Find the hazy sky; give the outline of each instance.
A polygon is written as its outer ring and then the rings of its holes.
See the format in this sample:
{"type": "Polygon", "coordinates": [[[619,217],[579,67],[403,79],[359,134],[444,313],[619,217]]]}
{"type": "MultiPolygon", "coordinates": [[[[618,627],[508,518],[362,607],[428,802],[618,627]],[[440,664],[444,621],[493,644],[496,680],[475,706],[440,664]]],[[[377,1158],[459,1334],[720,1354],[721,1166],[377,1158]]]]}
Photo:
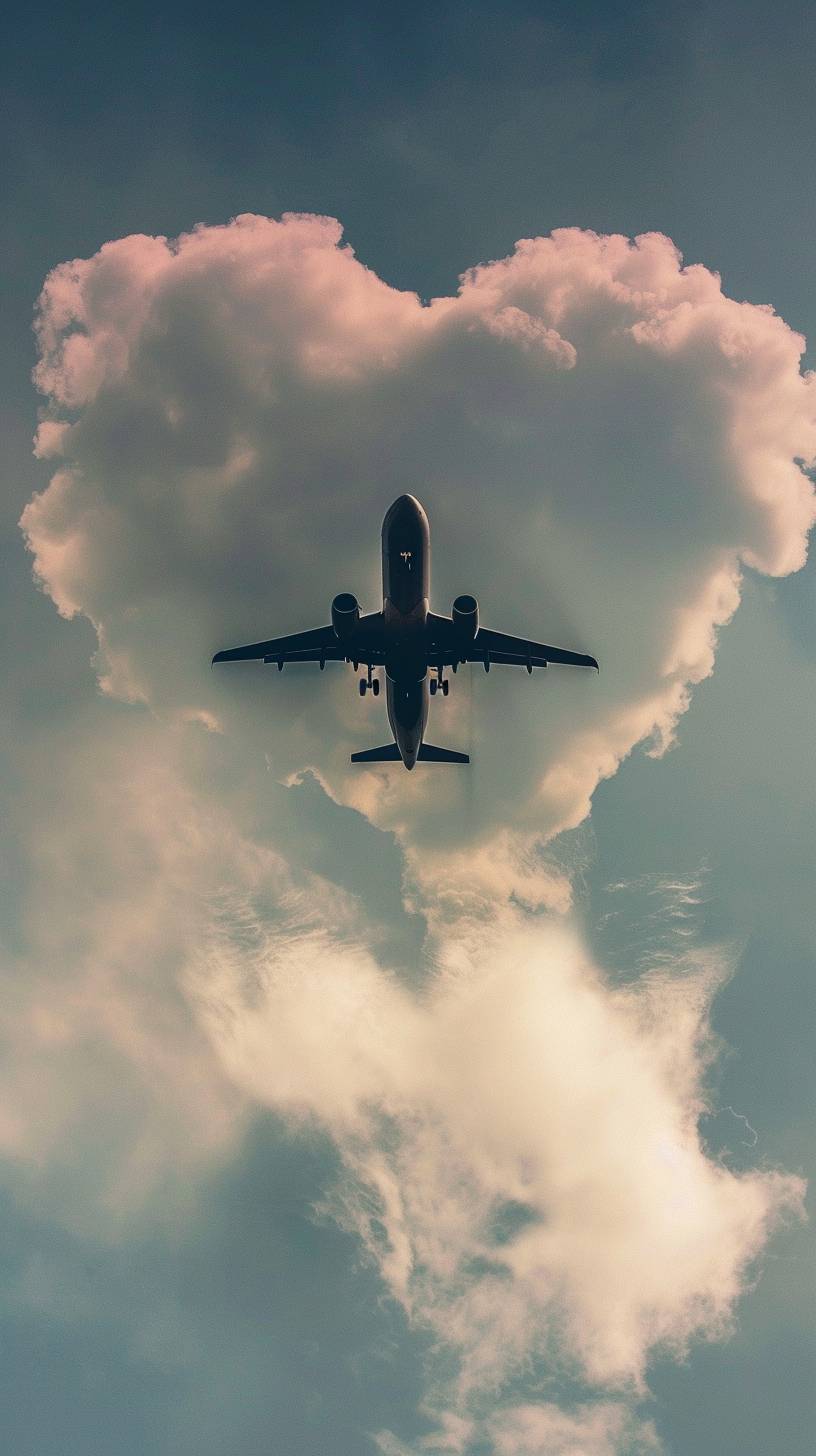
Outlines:
{"type": "Polygon", "coordinates": [[[4,49],[3,609],[8,641],[3,721],[2,1412],[9,1447],[23,1456],[159,1451],[214,1456],[413,1456],[432,1451],[477,1456],[763,1456],[811,1452],[814,1415],[814,1236],[805,1212],[813,1162],[815,573],[805,562],[816,413],[805,342],[816,337],[813,273],[816,20],[805,6],[351,6],[48,10],[17,18],[4,49]],[[602,674],[461,674],[433,716],[433,740],[472,751],[468,775],[349,771],[348,752],[384,740],[382,701],[360,703],[351,673],[208,668],[216,648],[322,622],[338,589],[376,607],[379,521],[401,490],[418,494],[432,519],[435,609],[472,590],[489,624],[597,653],[602,674]]]}

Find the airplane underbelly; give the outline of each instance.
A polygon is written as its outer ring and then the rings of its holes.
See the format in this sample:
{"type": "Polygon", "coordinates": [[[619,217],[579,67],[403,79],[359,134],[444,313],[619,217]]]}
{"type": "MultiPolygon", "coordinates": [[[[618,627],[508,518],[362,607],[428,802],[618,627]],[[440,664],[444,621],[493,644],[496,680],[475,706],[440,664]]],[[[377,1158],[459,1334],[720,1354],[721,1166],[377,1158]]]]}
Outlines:
{"type": "Polygon", "coordinates": [[[426,727],[428,711],[428,694],[426,681],[401,678],[395,681],[389,678],[386,684],[386,697],[389,722],[402,757],[407,766],[412,767],[416,760],[426,727]]]}
{"type": "Polygon", "coordinates": [[[428,598],[422,598],[409,613],[398,610],[390,599],[384,601],[383,616],[387,639],[385,662],[386,676],[393,681],[421,681],[427,674],[427,656],[426,627],[428,611],[428,598]]]}

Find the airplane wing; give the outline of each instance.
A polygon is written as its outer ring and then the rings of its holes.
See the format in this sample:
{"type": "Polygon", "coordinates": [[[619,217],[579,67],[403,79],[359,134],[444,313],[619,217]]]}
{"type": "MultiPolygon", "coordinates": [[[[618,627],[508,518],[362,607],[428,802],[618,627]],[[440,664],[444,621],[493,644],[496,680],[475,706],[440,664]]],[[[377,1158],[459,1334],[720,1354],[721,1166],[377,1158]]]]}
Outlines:
{"type": "Polygon", "coordinates": [[[551,663],[599,669],[595,657],[480,627],[472,641],[460,644],[456,643],[453,624],[449,619],[433,616],[433,634],[432,665],[446,666],[463,661],[481,663],[488,667],[493,663],[526,667],[530,672],[535,667],[545,667],[551,663]]]}
{"type": "Polygon", "coordinates": [[[348,660],[379,665],[384,659],[384,652],[380,643],[381,633],[377,630],[382,614],[376,613],[362,618],[358,623],[353,642],[340,642],[331,625],[220,651],[213,657],[212,662],[259,660],[280,665],[288,663],[337,661],[344,662],[348,660]]]}
{"type": "Polygon", "coordinates": [[[545,666],[549,663],[587,667],[598,669],[596,658],[587,655],[486,629],[480,627],[473,642],[468,645],[467,660],[474,662],[495,662],[503,664],[525,666],[545,666]]]}

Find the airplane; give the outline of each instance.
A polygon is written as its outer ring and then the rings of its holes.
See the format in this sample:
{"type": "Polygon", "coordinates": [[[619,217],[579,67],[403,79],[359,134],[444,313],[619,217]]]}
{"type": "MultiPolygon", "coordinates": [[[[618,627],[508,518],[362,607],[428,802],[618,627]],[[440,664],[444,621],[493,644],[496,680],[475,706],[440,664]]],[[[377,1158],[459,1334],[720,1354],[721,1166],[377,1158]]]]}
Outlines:
{"type": "Polygon", "coordinates": [[[362,615],[357,597],[345,591],[333,598],[330,625],[217,652],[211,662],[261,660],[282,670],[287,663],[317,662],[322,671],[327,662],[353,663],[355,673],[363,663],[368,673],[358,681],[360,696],[380,694],[380,682],[373,669],[384,667],[387,711],[394,742],[350,755],[352,764],[400,762],[410,771],[418,763],[470,763],[468,754],[434,746],[424,741],[430,696],[449,694],[448,666],[455,673],[461,663],[481,663],[487,673],[493,664],[524,666],[529,672],[552,663],[599,669],[593,657],[480,627],[477,599],[469,594],[455,597],[450,618],[429,611],[430,537],[428,517],[416,497],[406,493],[393,502],[385,516],[381,532],[383,596],[383,611],[362,615]]]}

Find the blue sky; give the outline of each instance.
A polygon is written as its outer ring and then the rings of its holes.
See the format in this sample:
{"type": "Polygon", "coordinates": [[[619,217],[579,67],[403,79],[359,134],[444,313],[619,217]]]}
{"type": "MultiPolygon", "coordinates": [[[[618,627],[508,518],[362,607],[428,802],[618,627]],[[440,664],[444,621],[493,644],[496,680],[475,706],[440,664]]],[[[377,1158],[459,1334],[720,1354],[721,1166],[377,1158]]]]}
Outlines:
{"type": "MultiPolygon", "coordinates": [[[[8,1106],[24,1112],[4,1158],[4,1423],[19,1453],[142,1451],[269,1453],[374,1451],[371,1432],[391,1431],[412,1453],[429,1430],[428,1323],[410,1322],[353,1221],[329,1207],[349,1149],[326,1125],[209,1060],[192,1030],[196,1009],[161,929],[135,951],[117,940],[130,904],[143,922],[152,901],[153,826],[164,796],[177,820],[287,855],[287,880],[270,918],[308,873],[354,897],[370,947],[410,985],[431,974],[421,948],[427,905],[402,902],[399,805],[387,822],[330,799],[313,779],[283,789],[265,769],[264,752],[296,768],[288,738],[265,740],[263,687],[223,686],[211,710],[232,714],[223,747],[173,740],[166,680],[148,709],[98,694],[88,600],[110,603],[98,581],[71,622],[32,583],[18,516],[52,469],[30,454],[41,402],[31,385],[33,304],[50,268],[132,233],[171,235],[244,212],[335,215],[359,259],[389,285],[429,298],[455,293],[459,273],[557,227],[669,235],[687,260],[720,272],[728,297],[773,306],[791,328],[816,337],[810,239],[814,230],[814,18],[803,5],[624,6],[413,7],[410,12],[353,6],[281,10],[42,9],[15,22],[5,54],[7,177],[2,248],[9,295],[2,353],[4,456],[4,616],[11,630],[7,789],[8,1106]],[[115,983],[92,975],[115,941],[124,973],[115,983]],[[116,805],[132,756],[134,822],[116,805]],[[150,1080],[178,1105],[152,1106],[150,1080]],[[97,910],[119,907],[106,927],[97,910]],[[98,1014],[109,993],[117,1014],[98,1014]]],[[[611,988],[677,951],[678,923],[698,956],[716,955],[731,969],[710,1010],[720,1051],[705,1075],[710,1109],[699,1124],[711,1157],[731,1169],[809,1174],[812,1164],[814,575],[812,565],[776,581],[748,569],[741,602],[664,758],[636,750],[595,792],[591,815],[547,851],[573,871],[574,921],[611,988]],[[679,921],[670,885],[694,886],[688,918],[679,921]]],[[[733,1329],[649,1356],[645,1391],[623,1396],[670,1453],[803,1454],[813,1446],[813,1230],[794,1221],[769,1239],[757,1283],[736,1303],[733,1329]]],[[[620,1398],[564,1360],[536,1356],[529,1374],[514,1376],[500,1400],[579,1407],[620,1398]]],[[[488,500],[457,546],[456,511],[432,485],[439,586],[468,554],[487,577],[480,523],[496,525],[488,500]]],[[[538,603],[525,604],[525,551],[509,536],[480,595],[533,630],[538,603]]],[[[531,754],[536,721],[508,688],[501,708],[481,680],[472,685],[474,750],[504,713],[531,754]]],[[[544,605],[591,645],[600,607],[588,585],[583,607],[558,579],[544,605]]],[[[494,810],[484,777],[449,818],[448,837],[478,835],[494,810]]],[[[345,528],[346,570],[376,561],[377,509],[345,528]]],[[[217,845],[178,916],[185,923],[221,872],[217,845]]],[[[244,599],[223,594],[223,615],[265,602],[261,566],[244,599]]],[[[313,688],[292,680],[299,719],[322,712],[313,688]]],[[[643,1431],[589,1447],[594,1456],[638,1450],[643,1431]]],[[[179,643],[152,626],[154,655],[175,664],[179,643]]],[[[585,710],[566,686],[555,736],[585,710]]],[[[466,1453],[534,1449],[493,1445],[484,1420],[466,1453]]],[[[335,591],[334,580],[296,605],[303,612],[335,591]]],[[[551,1429],[535,1452],[563,1451],[551,1429]]],[[[660,528],[666,503],[640,529],[660,528]]],[[[209,608],[217,630],[220,581],[209,608]]],[[[231,858],[226,883],[243,883],[231,858]]]]}

